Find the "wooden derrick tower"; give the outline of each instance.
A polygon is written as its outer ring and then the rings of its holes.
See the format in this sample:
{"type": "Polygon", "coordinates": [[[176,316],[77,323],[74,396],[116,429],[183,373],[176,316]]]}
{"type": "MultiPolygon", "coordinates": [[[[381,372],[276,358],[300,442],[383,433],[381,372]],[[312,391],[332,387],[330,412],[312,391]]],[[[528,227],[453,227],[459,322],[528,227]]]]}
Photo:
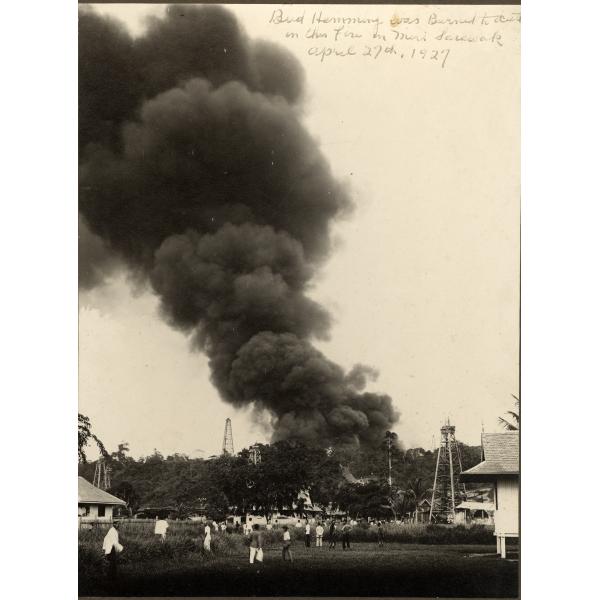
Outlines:
{"type": "Polygon", "coordinates": [[[222,454],[227,455],[234,456],[234,450],[232,432],[231,419],[227,417],[225,424],[225,428],[223,441],[222,454]]]}
{"type": "Polygon", "coordinates": [[[111,478],[110,480],[111,471],[110,466],[107,465],[105,459],[102,455],[96,463],[93,482],[93,485],[103,490],[108,490],[111,486],[111,478]]]}
{"type": "Polygon", "coordinates": [[[462,471],[462,464],[459,446],[455,436],[455,426],[450,425],[449,419],[446,424],[441,427],[440,445],[438,451],[429,518],[429,522],[454,523],[456,507],[465,496],[465,485],[459,483],[459,476],[462,471]]]}

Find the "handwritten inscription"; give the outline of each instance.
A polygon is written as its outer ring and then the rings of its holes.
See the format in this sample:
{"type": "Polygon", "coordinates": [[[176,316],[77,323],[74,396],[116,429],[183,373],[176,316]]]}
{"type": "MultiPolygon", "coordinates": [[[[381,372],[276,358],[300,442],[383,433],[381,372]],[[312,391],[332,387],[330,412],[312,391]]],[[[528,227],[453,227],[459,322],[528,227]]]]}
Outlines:
{"type": "Polygon", "coordinates": [[[358,57],[376,60],[386,57],[402,60],[420,60],[444,68],[452,51],[472,46],[483,46],[500,51],[518,35],[515,31],[521,20],[520,12],[509,9],[503,11],[482,9],[474,11],[461,6],[460,14],[454,14],[450,9],[445,12],[418,7],[413,12],[385,14],[386,7],[378,7],[375,15],[372,6],[369,14],[341,14],[333,11],[302,9],[298,7],[273,9],[269,17],[269,24],[277,28],[285,39],[302,45],[307,55],[321,61],[358,57]]]}

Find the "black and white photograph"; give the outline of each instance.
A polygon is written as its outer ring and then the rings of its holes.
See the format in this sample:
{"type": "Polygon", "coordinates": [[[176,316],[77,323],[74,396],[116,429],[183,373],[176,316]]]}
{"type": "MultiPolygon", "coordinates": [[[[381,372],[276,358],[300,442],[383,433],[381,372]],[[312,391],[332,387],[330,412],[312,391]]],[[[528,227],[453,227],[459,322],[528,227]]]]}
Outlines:
{"type": "Polygon", "coordinates": [[[521,401],[520,142],[520,4],[215,4],[78,4],[78,215],[78,337],[78,588],[80,597],[368,597],[517,598],[520,592],[520,405],[521,401]]]}

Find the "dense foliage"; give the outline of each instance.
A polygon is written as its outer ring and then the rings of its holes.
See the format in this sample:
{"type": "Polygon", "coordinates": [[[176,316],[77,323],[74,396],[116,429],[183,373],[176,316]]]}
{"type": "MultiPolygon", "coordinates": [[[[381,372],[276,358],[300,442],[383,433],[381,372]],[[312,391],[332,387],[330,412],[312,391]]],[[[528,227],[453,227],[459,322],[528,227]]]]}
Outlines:
{"type": "MultiPolygon", "coordinates": [[[[388,449],[384,440],[380,449],[364,449],[359,452],[308,447],[298,442],[284,441],[269,445],[259,445],[261,460],[257,465],[249,461],[248,449],[235,456],[221,456],[207,460],[190,458],[180,453],[165,457],[157,450],[152,454],[137,460],[129,456],[127,444],[122,444],[108,459],[112,475],[112,493],[126,501],[132,514],[142,507],[170,507],[172,512],[181,516],[200,510],[219,521],[233,509],[241,514],[250,509],[266,514],[298,503],[298,493],[307,489],[314,503],[347,511],[353,516],[366,516],[386,518],[399,517],[409,511],[426,496],[433,483],[436,453],[420,448],[405,450],[395,447],[391,448],[393,488],[388,485],[388,449]]],[[[463,467],[468,468],[480,461],[480,448],[461,445],[463,467]]],[[[92,481],[95,464],[79,465],[80,474],[92,481]]]]}

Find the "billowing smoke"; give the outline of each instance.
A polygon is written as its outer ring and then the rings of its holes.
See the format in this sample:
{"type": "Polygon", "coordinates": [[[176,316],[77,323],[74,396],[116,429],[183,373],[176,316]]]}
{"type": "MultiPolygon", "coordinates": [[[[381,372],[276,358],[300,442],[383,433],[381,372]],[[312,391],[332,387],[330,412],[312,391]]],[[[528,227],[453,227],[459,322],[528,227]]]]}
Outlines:
{"type": "Polygon", "coordinates": [[[289,52],[272,44],[248,40],[232,14],[221,7],[169,6],[163,19],[153,20],[144,36],[133,39],[122,27],[86,8],[80,14],[80,136],[81,286],[98,285],[117,260],[138,278],[146,281],[160,298],[163,317],[175,328],[192,335],[195,347],[208,355],[213,381],[223,399],[237,406],[253,405],[257,412],[270,413],[274,439],[303,439],[326,446],[334,444],[379,443],[398,416],[388,396],[363,392],[368,379],[376,376],[372,369],[358,365],[347,374],[310,344],[312,338],[326,339],[331,321],[326,311],[306,295],[316,270],[329,253],[331,223],[352,208],[347,192],[333,177],[326,160],[302,124],[303,68],[289,52]]]}

